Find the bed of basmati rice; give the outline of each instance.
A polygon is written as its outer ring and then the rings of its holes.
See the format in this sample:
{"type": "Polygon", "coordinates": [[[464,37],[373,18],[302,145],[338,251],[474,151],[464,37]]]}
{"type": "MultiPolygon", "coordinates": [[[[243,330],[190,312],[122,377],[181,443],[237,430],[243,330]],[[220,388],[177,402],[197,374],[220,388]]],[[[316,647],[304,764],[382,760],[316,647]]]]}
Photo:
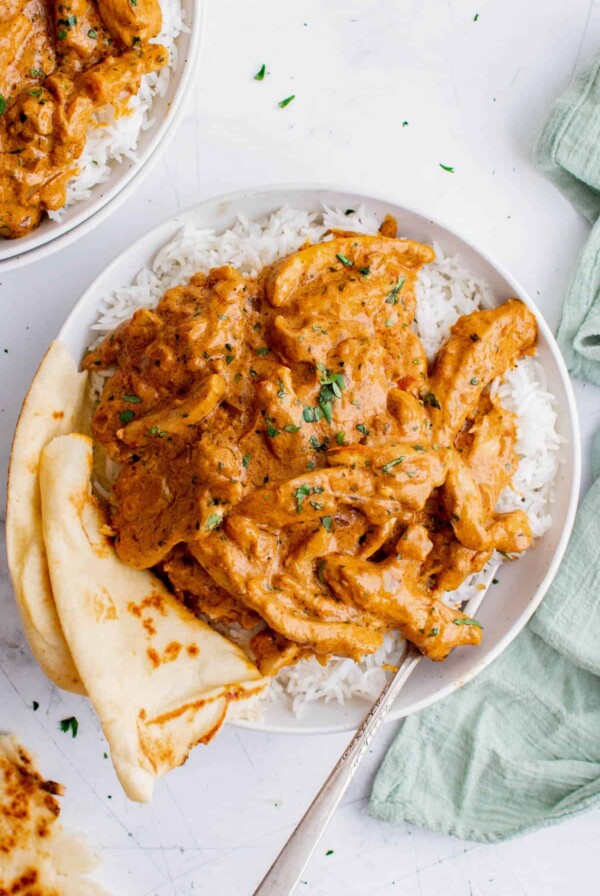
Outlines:
{"type": "MultiPolygon", "coordinates": [[[[319,241],[330,227],[376,234],[380,221],[363,206],[350,215],[325,207],[318,214],[284,207],[260,221],[250,221],[241,215],[234,226],[222,234],[188,225],[158,252],[151,267],[141,270],[132,284],[121,288],[105,298],[95,328],[100,338],[141,307],[153,307],[167,289],[182,283],[198,271],[206,272],[212,267],[228,263],[250,275],[258,273],[262,267],[299,248],[306,240],[319,241]]],[[[550,526],[554,482],[560,461],[560,447],[563,440],[556,428],[555,397],[548,391],[544,370],[535,358],[524,358],[501,380],[491,386],[505,407],[517,414],[517,452],[520,462],[511,487],[506,488],[498,501],[498,510],[523,509],[528,513],[534,535],[540,537],[550,526]]],[[[294,713],[299,716],[308,702],[318,700],[343,703],[355,697],[376,698],[388,674],[383,664],[394,664],[402,650],[403,639],[390,632],[379,651],[358,664],[348,659],[333,659],[323,667],[314,658],[282,670],[272,684],[268,699],[275,700],[286,694],[291,700],[294,713]]],[[[436,261],[422,269],[418,282],[416,326],[429,358],[433,358],[459,316],[495,303],[489,287],[463,268],[459,257],[446,256],[441,246],[435,245],[436,261]]],[[[503,558],[495,555],[483,570],[445,598],[455,606],[478,595],[503,558]]]]}
{"type": "Polygon", "coordinates": [[[143,76],[138,94],[130,98],[126,105],[115,107],[107,105],[95,113],[88,128],[85,148],[78,162],[79,173],[69,182],[66,205],[58,211],[48,213],[53,220],[60,220],[66,208],[81,200],[88,199],[96,185],[106,182],[111,175],[113,163],[118,163],[125,159],[137,161],[137,146],[140,134],[153,126],[152,108],[156,96],[164,96],[167,90],[172,71],[177,62],[177,37],[182,31],[187,30],[181,0],[160,0],[163,19],[162,31],[152,42],[161,44],[169,50],[169,64],[159,71],[143,76]]]}

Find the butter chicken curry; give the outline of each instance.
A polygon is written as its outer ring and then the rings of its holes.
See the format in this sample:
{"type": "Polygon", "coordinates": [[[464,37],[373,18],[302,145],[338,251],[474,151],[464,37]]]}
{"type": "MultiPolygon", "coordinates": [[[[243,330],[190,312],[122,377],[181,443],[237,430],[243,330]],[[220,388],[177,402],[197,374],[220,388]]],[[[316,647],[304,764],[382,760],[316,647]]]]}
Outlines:
{"type": "Polygon", "coordinates": [[[4,0],[0,5],[0,235],[7,238],[21,237],[39,226],[45,211],[62,209],[66,201],[67,183],[77,172],[77,161],[82,153],[91,116],[100,107],[138,93],[142,75],[160,68],[169,61],[166,48],[148,41],[161,33],[162,19],[160,0],[4,0]]]}
{"type": "Polygon", "coordinates": [[[263,623],[250,643],[264,675],[309,655],[360,658],[379,649],[385,631],[397,629],[432,660],[443,660],[455,646],[480,643],[480,624],[442,602],[443,594],[483,567],[493,551],[522,552],[533,540],[525,512],[495,513],[496,500],[516,469],[514,416],[491,398],[488,385],[536,346],[536,320],[519,300],[459,318],[431,369],[414,329],[416,280],[421,266],[434,260],[430,247],[395,237],[395,221],[388,219],[377,237],[335,232],[331,240],[306,246],[249,279],[230,266],[214,269],[166,292],[155,310],[140,309],[85,357],[87,370],[116,369],[105,385],[93,419],[93,438],[120,468],[112,493],[112,520],[119,557],[135,568],[157,567],[179,597],[215,624],[251,630],[263,623]]]}

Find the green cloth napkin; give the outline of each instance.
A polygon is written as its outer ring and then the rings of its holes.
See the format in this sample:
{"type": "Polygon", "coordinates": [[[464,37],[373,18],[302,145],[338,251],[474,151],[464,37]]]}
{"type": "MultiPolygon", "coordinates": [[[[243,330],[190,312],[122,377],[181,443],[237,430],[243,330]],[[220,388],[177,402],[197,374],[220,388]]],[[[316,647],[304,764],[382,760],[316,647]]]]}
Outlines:
{"type": "Polygon", "coordinates": [[[557,338],[569,369],[574,376],[600,385],[600,220],[600,75],[600,53],[591,64],[580,72],[568,90],[553,106],[534,151],[534,163],[565,195],[582,214],[595,226],[577,264],[576,271],[565,300],[557,338]]]}
{"type": "MultiPolygon", "coordinates": [[[[595,482],[581,505],[566,555],[558,574],[538,612],[508,650],[472,682],[438,705],[405,720],[375,779],[369,810],[373,816],[392,822],[406,821],[471,840],[494,842],[551,824],[600,804],[600,441],[597,437],[593,457],[595,482]]],[[[600,55],[554,106],[535,150],[535,162],[593,223],[600,214],[600,55]]],[[[600,384],[600,225],[598,221],[583,252],[564,304],[558,339],[572,374],[600,384]]]]}

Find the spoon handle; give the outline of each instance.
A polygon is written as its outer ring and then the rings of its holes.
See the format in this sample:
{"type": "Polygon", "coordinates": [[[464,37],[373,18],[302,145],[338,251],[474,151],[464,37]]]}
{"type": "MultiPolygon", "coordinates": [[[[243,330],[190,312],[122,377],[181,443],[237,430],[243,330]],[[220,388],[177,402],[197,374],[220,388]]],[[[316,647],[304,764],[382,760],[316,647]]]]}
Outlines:
{"type": "Polygon", "coordinates": [[[291,896],[302,874],[329,822],[377,731],[404,684],[422,656],[410,643],[403,660],[395,674],[389,678],[379,696],[370,709],[350,742],[317,795],[262,881],[254,892],[254,896],[291,896]]]}

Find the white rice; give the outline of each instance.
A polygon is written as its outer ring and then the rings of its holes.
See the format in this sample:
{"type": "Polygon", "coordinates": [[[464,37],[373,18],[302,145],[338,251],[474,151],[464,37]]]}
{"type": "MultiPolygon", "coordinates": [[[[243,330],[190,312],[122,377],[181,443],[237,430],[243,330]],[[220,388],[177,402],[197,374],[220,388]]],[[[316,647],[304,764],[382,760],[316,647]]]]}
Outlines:
{"type": "Polygon", "coordinates": [[[185,14],[180,0],[160,0],[163,19],[162,31],[152,42],[164,45],[169,52],[169,63],[159,71],[143,76],[138,94],[130,98],[125,106],[119,106],[118,110],[108,104],[93,115],[88,128],[85,148],[77,163],[79,172],[68,184],[66,204],[61,210],[47,213],[52,220],[60,220],[66,209],[76,202],[90,198],[94,187],[108,180],[112,172],[112,164],[128,159],[133,162],[137,161],[137,145],[140,134],[156,124],[151,112],[155,98],[166,94],[173,67],[177,64],[177,37],[182,31],[186,31],[185,14]]]}
{"type": "MultiPolygon", "coordinates": [[[[185,282],[194,274],[229,262],[248,275],[257,274],[262,267],[299,248],[309,237],[313,242],[321,240],[329,227],[367,233],[377,233],[380,222],[362,206],[351,214],[324,206],[319,214],[285,207],[258,221],[250,221],[241,215],[233,227],[221,234],[187,225],[156,255],[152,266],[141,270],[132,284],[119,289],[104,299],[96,326],[100,338],[141,307],[153,307],[168,288],[185,282]]],[[[504,512],[518,508],[527,511],[535,537],[540,537],[550,527],[553,484],[560,461],[560,446],[564,440],[556,430],[555,397],[548,391],[544,370],[536,358],[525,358],[491,388],[506,408],[516,413],[518,467],[511,485],[501,495],[496,509],[504,512]]],[[[313,658],[281,671],[270,687],[269,700],[291,697],[293,712],[300,717],[307,704],[315,700],[345,702],[359,696],[373,701],[382,688],[388,673],[382,664],[394,664],[401,652],[403,639],[393,633],[386,635],[381,649],[358,664],[348,659],[333,659],[324,667],[313,658]]],[[[433,358],[459,316],[495,303],[490,287],[462,267],[459,257],[450,257],[436,244],[436,261],[422,269],[417,288],[416,327],[429,358],[433,358]]],[[[444,599],[456,606],[480,594],[503,558],[495,554],[485,568],[444,599]]]]}

